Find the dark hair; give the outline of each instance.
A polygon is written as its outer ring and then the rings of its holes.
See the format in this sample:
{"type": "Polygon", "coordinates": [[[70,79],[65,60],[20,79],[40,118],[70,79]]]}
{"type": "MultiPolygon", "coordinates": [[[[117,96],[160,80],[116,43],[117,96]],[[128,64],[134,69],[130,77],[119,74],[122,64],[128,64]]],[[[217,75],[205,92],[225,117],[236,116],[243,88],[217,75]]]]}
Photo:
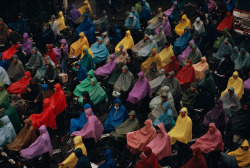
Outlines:
{"type": "Polygon", "coordinates": [[[155,128],[156,130],[160,130],[160,129],[157,125],[155,128]]]}
{"type": "Polygon", "coordinates": [[[170,42],[167,41],[165,44],[165,46],[170,46],[170,42]]]}

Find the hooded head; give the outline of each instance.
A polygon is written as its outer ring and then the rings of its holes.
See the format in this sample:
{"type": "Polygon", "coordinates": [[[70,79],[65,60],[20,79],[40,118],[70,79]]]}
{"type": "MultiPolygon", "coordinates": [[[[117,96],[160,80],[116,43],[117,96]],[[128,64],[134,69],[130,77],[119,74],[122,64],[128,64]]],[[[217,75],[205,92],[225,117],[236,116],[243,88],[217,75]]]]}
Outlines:
{"type": "Polygon", "coordinates": [[[45,107],[51,106],[50,105],[50,99],[49,98],[45,98],[43,101],[44,108],[45,107]]]}
{"type": "Polygon", "coordinates": [[[86,36],[85,35],[84,32],[82,32],[78,35],[82,38],[86,36]]]}
{"type": "Polygon", "coordinates": [[[145,147],[143,153],[147,156],[145,157],[149,157],[152,153],[152,149],[149,147],[145,147]]]}
{"type": "Polygon", "coordinates": [[[167,100],[163,105],[164,111],[168,111],[171,107],[170,108],[170,104],[167,100]]]}
{"type": "Polygon", "coordinates": [[[216,101],[216,105],[220,105],[222,108],[223,104],[223,101],[220,99],[216,101]]]}
{"type": "Polygon", "coordinates": [[[30,79],[31,75],[30,71],[27,71],[24,73],[25,77],[26,75],[28,79],[29,77],[30,79]]]}
{"type": "Polygon", "coordinates": [[[87,119],[88,119],[92,116],[93,116],[92,110],[93,109],[89,108],[85,110],[85,114],[87,119]]]}
{"type": "Polygon", "coordinates": [[[131,116],[136,116],[136,112],[133,110],[129,112],[128,115],[131,116]]]}
{"type": "Polygon", "coordinates": [[[234,87],[231,87],[227,90],[230,91],[233,95],[234,93],[234,87]]]}
{"type": "Polygon", "coordinates": [[[107,149],[104,154],[105,158],[105,161],[109,161],[109,160],[113,159],[112,152],[110,149],[107,149]]]}
{"type": "Polygon", "coordinates": [[[151,119],[147,119],[144,123],[144,125],[149,125],[147,126],[152,127],[152,120],[151,119]]]}
{"type": "Polygon", "coordinates": [[[89,103],[86,103],[83,107],[84,109],[88,109],[92,107],[91,106],[89,103]]]}
{"type": "Polygon", "coordinates": [[[59,92],[61,89],[61,85],[58,83],[54,85],[54,88],[56,88],[56,92],[59,92]]]}
{"type": "Polygon", "coordinates": [[[144,77],[144,72],[142,71],[140,72],[136,75],[141,76],[141,79],[145,78],[144,77]]]}
{"type": "Polygon", "coordinates": [[[72,9],[76,9],[76,8],[75,4],[72,4],[72,9]]]}
{"type": "Polygon", "coordinates": [[[241,55],[245,55],[246,54],[246,50],[243,48],[241,48],[240,51],[241,55]]]}
{"type": "Polygon", "coordinates": [[[75,146],[76,146],[83,143],[82,141],[82,137],[81,136],[77,136],[74,138],[74,142],[75,146]]]}
{"type": "Polygon", "coordinates": [[[47,130],[45,125],[43,125],[39,127],[41,128],[37,129],[43,133],[41,134],[45,134],[47,131],[47,130]]]}
{"type": "Polygon", "coordinates": [[[110,57],[113,61],[115,59],[115,55],[113,54],[111,54],[110,57]]]}
{"type": "Polygon", "coordinates": [[[127,30],[126,33],[128,36],[131,36],[131,34],[130,30],[127,30]]]}

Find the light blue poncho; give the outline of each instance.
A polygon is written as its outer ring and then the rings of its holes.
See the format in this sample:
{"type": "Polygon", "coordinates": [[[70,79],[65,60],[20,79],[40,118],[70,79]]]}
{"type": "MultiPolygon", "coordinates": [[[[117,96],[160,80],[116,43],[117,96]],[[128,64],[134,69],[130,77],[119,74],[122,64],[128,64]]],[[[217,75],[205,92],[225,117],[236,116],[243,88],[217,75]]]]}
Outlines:
{"type": "Polygon", "coordinates": [[[241,48],[240,50],[240,54],[235,61],[235,68],[236,70],[240,70],[249,68],[250,64],[250,56],[248,52],[246,52],[244,48],[241,48]]]}
{"type": "Polygon", "coordinates": [[[153,39],[153,36],[149,36],[150,41],[149,44],[148,44],[139,51],[138,54],[139,57],[147,57],[151,55],[153,47],[154,48],[156,48],[158,54],[159,52],[159,50],[157,44],[153,39]]]}
{"type": "Polygon", "coordinates": [[[5,145],[7,143],[11,143],[14,138],[15,138],[16,134],[15,130],[11,122],[10,121],[8,116],[5,116],[0,119],[1,121],[0,136],[0,145],[1,147],[5,145]],[[4,125],[1,123],[4,122],[4,125]]]}
{"type": "Polygon", "coordinates": [[[100,37],[99,37],[97,42],[93,44],[90,48],[90,49],[93,53],[94,63],[97,64],[95,63],[100,63],[104,61],[108,58],[109,54],[109,53],[106,47],[103,43],[99,44],[98,41],[102,41],[101,42],[104,40],[100,37]]]}

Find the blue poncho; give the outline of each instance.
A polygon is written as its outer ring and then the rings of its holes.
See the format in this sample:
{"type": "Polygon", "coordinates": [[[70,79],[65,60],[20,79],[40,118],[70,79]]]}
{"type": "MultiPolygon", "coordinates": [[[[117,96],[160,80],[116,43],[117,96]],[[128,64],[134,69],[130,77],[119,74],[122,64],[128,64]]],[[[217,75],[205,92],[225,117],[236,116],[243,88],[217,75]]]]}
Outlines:
{"type": "Polygon", "coordinates": [[[115,45],[116,46],[122,39],[122,33],[120,29],[119,29],[117,25],[115,25],[113,26],[114,30],[114,37],[109,36],[110,42],[110,43],[115,45]]]}
{"type": "MultiPolygon", "coordinates": [[[[80,131],[85,124],[86,124],[87,120],[85,113],[86,112],[82,112],[82,113],[79,118],[72,118],[70,121],[70,129],[69,133],[71,136],[72,132],[76,131],[80,131]]],[[[89,105],[88,103],[84,105],[83,108],[87,109],[91,108],[90,103],[89,105]]]]}
{"type": "Polygon", "coordinates": [[[162,122],[164,125],[167,132],[170,131],[171,128],[175,126],[176,123],[173,117],[173,113],[170,106],[170,104],[168,101],[164,103],[163,106],[165,109],[162,115],[159,116],[153,123],[154,126],[156,126],[160,124],[162,122]]]}
{"type": "Polygon", "coordinates": [[[221,43],[219,47],[217,52],[215,53],[214,57],[220,60],[221,60],[223,59],[225,55],[230,55],[234,52],[233,51],[231,44],[229,43],[227,38],[226,38],[223,43],[221,43]],[[225,46],[224,42],[228,42],[227,43],[225,46]]]}
{"type": "Polygon", "coordinates": [[[81,24],[75,29],[75,32],[78,36],[81,32],[85,32],[84,33],[90,43],[94,43],[96,40],[95,31],[95,27],[93,23],[89,18],[87,13],[86,13],[83,15],[85,18],[81,24]]]}
{"type": "Polygon", "coordinates": [[[141,5],[142,3],[142,10],[139,16],[140,16],[140,19],[145,19],[143,20],[147,21],[151,19],[150,10],[147,6],[146,6],[144,1],[142,1],[141,5]]]}
{"type": "Polygon", "coordinates": [[[121,101],[119,100],[121,99],[116,98],[113,103],[113,106],[110,111],[104,123],[104,131],[105,133],[109,133],[114,130],[117,126],[123,123],[128,117],[128,113],[126,109],[123,105],[121,101]],[[118,109],[116,111],[115,107],[116,108],[115,104],[117,103],[120,103],[120,105],[118,109]]]}
{"type": "Polygon", "coordinates": [[[116,163],[112,156],[112,151],[109,149],[107,149],[104,154],[105,158],[105,162],[98,167],[100,168],[117,168],[116,163]]]}
{"type": "Polygon", "coordinates": [[[94,62],[95,64],[100,63],[104,61],[108,58],[109,54],[109,53],[105,45],[102,43],[103,39],[100,37],[99,37],[97,42],[90,47],[90,49],[93,53],[94,62]],[[101,41],[101,43],[100,45],[98,42],[99,41],[101,41]]]}
{"type": "Polygon", "coordinates": [[[0,67],[3,67],[6,71],[7,69],[7,65],[6,60],[5,62],[2,58],[2,53],[0,53],[0,67]]]}
{"type": "Polygon", "coordinates": [[[159,52],[159,50],[157,44],[153,39],[153,37],[151,34],[149,37],[150,41],[151,40],[149,44],[148,44],[139,51],[138,54],[139,57],[147,57],[151,55],[152,53],[152,49],[155,48],[156,48],[158,54],[159,52]]]}
{"type": "Polygon", "coordinates": [[[180,13],[180,10],[178,5],[175,5],[175,7],[171,14],[170,14],[168,18],[170,23],[176,20],[180,13]]]}
{"type": "Polygon", "coordinates": [[[130,12],[129,15],[125,21],[124,26],[128,26],[135,27],[138,29],[136,26],[137,20],[137,18],[132,14],[134,13],[130,12]]]}
{"type": "Polygon", "coordinates": [[[141,29],[140,24],[140,18],[138,13],[135,9],[135,7],[133,7],[130,9],[135,11],[133,12],[132,12],[134,16],[135,16],[137,20],[136,21],[136,28],[140,30],[141,29]]]}
{"type": "Polygon", "coordinates": [[[228,11],[233,11],[235,6],[235,0],[230,0],[229,4],[228,2],[227,4],[228,0],[224,0],[224,2],[225,2],[228,9],[228,11]]]}
{"type": "Polygon", "coordinates": [[[20,13],[17,15],[21,17],[20,19],[19,17],[15,23],[9,23],[9,24],[8,26],[12,29],[16,31],[21,35],[23,35],[23,34],[28,32],[28,27],[26,23],[24,17],[23,19],[23,15],[24,14],[20,13]]]}
{"type": "Polygon", "coordinates": [[[181,52],[189,45],[189,41],[192,39],[192,35],[190,34],[188,26],[187,28],[186,26],[185,30],[187,30],[187,33],[183,33],[174,43],[174,47],[173,50],[175,54],[176,55],[177,55],[181,52]]]}
{"type": "Polygon", "coordinates": [[[76,78],[79,82],[84,80],[87,76],[88,71],[87,70],[85,67],[81,66],[81,64],[79,63],[77,63],[75,64],[80,66],[80,67],[77,72],[77,74],[76,78]]]}
{"type": "Polygon", "coordinates": [[[235,60],[235,68],[236,70],[240,70],[249,68],[250,64],[250,56],[248,52],[246,52],[244,48],[242,48],[240,49],[240,53],[239,57],[235,60]]]}

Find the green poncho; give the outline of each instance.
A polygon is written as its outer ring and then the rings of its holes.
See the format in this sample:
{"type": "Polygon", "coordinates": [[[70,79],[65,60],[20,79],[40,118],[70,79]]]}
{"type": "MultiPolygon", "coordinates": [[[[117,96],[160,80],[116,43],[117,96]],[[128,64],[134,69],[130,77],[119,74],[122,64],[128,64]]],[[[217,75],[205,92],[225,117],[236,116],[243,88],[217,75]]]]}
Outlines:
{"type": "Polygon", "coordinates": [[[20,120],[15,108],[9,105],[9,102],[5,102],[1,105],[0,109],[3,108],[6,110],[4,112],[0,114],[0,118],[4,117],[6,115],[8,116],[16,132],[17,135],[21,129],[21,127],[20,120]]]}
{"type": "Polygon", "coordinates": [[[117,67],[112,73],[108,81],[108,85],[109,84],[113,86],[115,84],[119,77],[122,71],[120,67],[119,69],[118,66],[122,67],[123,65],[123,63],[119,62],[117,65],[117,67]]]}
{"type": "Polygon", "coordinates": [[[94,83],[92,87],[90,92],[89,93],[90,98],[94,105],[98,104],[99,103],[102,101],[106,98],[107,98],[107,94],[106,93],[103,89],[97,82],[96,78],[93,78],[90,80],[94,83]]]}
{"type": "Polygon", "coordinates": [[[85,91],[90,92],[92,87],[91,83],[91,79],[94,78],[95,78],[94,75],[94,70],[90,69],[92,70],[89,70],[88,75],[92,76],[90,77],[88,77],[84,79],[81,83],[77,85],[73,93],[78,97],[81,97],[83,92],[85,91]]]}
{"type": "Polygon", "coordinates": [[[134,116],[133,119],[128,118],[127,120],[118,126],[116,127],[114,131],[112,131],[110,135],[115,139],[118,140],[120,138],[126,139],[124,138],[126,138],[126,134],[129,132],[135,131],[139,129],[139,123],[137,119],[136,117],[135,119],[135,111],[131,111],[128,115],[134,116]]]}
{"type": "Polygon", "coordinates": [[[6,92],[4,83],[0,82],[0,88],[2,88],[2,90],[0,92],[0,107],[5,101],[9,102],[9,95],[7,91],[6,92]]]}
{"type": "Polygon", "coordinates": [[[231,35],[228,31],[227,28],[224,28],[222,32],[225,32],[225,35],[222,35],[219,39],[214,42],[213,47],[215,49],[217,49],[220,45],[225,39],[226,38],[230,39],[229,40],[229,42],[232,46],[233,48],[234,44],[234,41],[231,35]]]}
{"type": "Polygon", "coordinates": [[[196,90],[192,92],[191,92],[190,88],[189,88],[185,90],[183,94],[181,99],[182,101],[183,107],[189,108],[190,106],[191,104],[191,106],[195,104],[196,98],[198,94],[197,90],[196,90]]]}

